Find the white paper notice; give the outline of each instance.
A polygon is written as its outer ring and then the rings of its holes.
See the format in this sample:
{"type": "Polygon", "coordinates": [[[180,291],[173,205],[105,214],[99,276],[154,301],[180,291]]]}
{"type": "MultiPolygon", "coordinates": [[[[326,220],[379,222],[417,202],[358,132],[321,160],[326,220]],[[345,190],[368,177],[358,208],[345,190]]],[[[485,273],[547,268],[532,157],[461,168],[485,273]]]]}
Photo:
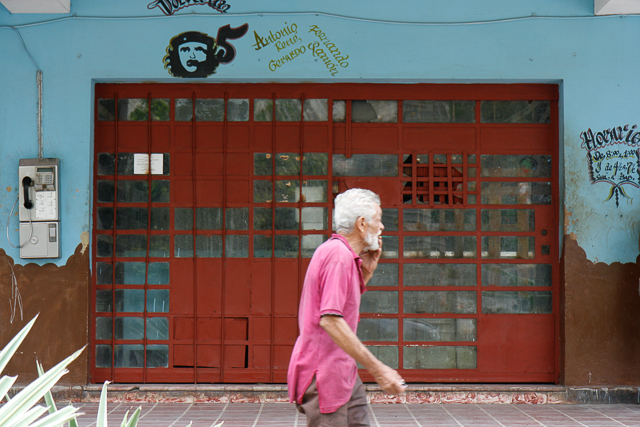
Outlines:
{"type": "MultiPolygon", "coordinates": [[[[145,153],[134,153],[134,174],[149,174],[149,155],[145,153]]],[[[151,153],[151,173],[155,175],[161,175],[163,172],[163,153],[151,153]]]]}
{"type": "Polygon", "coordinates": [[[57,205],[56,192],[54,191],[36,191],[36,200],[35,204],[36,212],[36,220],[55,220],[56,218],[57,205]]]}

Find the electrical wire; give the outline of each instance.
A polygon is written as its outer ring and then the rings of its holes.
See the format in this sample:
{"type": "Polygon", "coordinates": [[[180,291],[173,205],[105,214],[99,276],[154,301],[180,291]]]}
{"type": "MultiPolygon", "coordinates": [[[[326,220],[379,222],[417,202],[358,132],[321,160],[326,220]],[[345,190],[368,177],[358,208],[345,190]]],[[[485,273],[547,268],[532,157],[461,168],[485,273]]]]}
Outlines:
{"type": "Polygon", "coordinates": [[[10,239],[9,232],[9,228],[10,220],[13,215],[13,212],[17,203],[20,197],[18,196],[12,207],[7,221],[6,232],[8,242],[11,247],[18,249],[23,247],[31,238],[33,234],[33,227],[31,215],[31,209],[29,209],[29,216],[30,232],[28,237],[25,242],[21,243],[19,242],[19,246],[14,246],[10,239]]]}

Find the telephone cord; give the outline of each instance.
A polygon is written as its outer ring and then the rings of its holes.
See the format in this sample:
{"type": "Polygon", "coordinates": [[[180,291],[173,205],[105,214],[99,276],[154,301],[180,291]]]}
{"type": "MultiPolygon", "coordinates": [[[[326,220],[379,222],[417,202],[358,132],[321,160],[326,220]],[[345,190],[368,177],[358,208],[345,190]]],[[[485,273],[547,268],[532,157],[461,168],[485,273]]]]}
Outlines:
{"type": "Polygon", "coordinates": [[[33,234],[33,226],[31,216],[31,209],[27,210],[29,211],[29,216],[30,232],[28,237],[25,242],[24,241],[21,245],[19,242],[19,246],[14,246],[11,241],[9,234],[9,228],[10,220],[13,215],[14,210],[17,203],[19,199],[19,195],[11,208],[11,211],[7,221],[6,232],[8,242],[10,246],[17,249],[21,248],[28,242],[29,242],[33,234]]]}

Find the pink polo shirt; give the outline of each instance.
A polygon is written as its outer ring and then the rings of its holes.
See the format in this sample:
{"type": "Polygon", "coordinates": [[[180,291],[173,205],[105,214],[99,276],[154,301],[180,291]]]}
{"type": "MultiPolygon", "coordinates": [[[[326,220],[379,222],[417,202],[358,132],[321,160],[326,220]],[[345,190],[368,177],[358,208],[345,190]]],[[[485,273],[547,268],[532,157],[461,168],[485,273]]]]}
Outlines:
{"type": "Polygon", "coordinates": [[[295,343],[288,370],[288,386],[290,402],[302,403],[302,397],[315,375],[319,399],[319,405],[321,413],[332,413],[349,401],[357,378],[357,366],[355,361],[334,343],[330,336],[320,326],[320,317],[325,314],[341,315],[355,333],[359,319],[359,310],[361,295],[365,290],[361,269],[362,260],[351,248],[343,236],[334,233],[332,238],[317,248],[308,267],[302,292],[299,311],[299,324],[300,334],[295,343]]]}

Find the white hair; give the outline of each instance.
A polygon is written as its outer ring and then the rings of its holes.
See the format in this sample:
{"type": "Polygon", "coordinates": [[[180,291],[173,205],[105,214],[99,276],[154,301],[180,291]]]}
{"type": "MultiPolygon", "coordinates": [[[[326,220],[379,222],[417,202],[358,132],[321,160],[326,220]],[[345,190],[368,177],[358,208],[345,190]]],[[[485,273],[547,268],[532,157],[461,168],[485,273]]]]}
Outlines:
{"type": "Polygon", "coordinates": [[[335,200],[335,207],[334,220],[336,233],[344,234],[348,234],[352,232],[358,218],[363,217],[368,223],[372,221],[377,212],[376,207],[380,205],[380,197],[375,193],[367,189],[354,188],[338,195],[335,200]]]}

